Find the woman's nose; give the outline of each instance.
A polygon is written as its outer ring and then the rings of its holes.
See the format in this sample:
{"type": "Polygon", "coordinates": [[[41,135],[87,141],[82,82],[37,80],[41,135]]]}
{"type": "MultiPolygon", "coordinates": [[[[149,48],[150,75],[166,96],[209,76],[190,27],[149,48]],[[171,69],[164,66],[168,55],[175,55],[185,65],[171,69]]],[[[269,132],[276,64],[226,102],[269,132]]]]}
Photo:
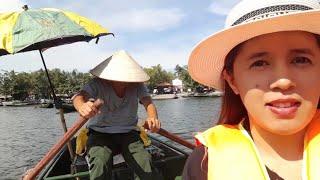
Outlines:
{"type": "Polygon", "coordinates": [[[270,89],[277,90],[277,89],[280,90],[288,90],[296,86],[296,85],[292,80],[285,78],[281,78],[270,84],[270,89]]]}

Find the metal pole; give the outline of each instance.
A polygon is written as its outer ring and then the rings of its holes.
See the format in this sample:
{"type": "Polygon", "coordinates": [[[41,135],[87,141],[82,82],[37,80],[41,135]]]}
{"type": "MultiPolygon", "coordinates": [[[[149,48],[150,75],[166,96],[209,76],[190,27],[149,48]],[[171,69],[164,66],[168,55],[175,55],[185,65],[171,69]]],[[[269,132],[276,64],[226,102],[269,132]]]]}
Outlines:
{"type": "MultiPolygon", "coordinates": [[[[55,107],[60,110],[59,111],[61,122],[64,132],[65,133],[67,132],[67,128],[64,116],[64,113],[62,107],[62,102],[57,98],[55,93],[54,91],[54,87],[49,76],[49,75],[41,50],[39,50],[40,54],[45,70],[49,83],[52,93],[52,94],[54,101],[55,107]]],[[[74,157],[74,152],[71,144],[69,140],[67,143],[67,144],[70,155],[71,160],[73,163],[74,157]]]]}
{"type": "Polygon", "coordinates": [[[42,50],[39,50],[40,54],[45,70],[49,83],[52,93],[53,98],[54,100],[54,104],[56,105],[58,104],[58,100],[54,91],[54,87],[52,83],[51,84],[51,79],[50,79],[48,71],[44,60],[43,55],[41,51],[42,50]]]}

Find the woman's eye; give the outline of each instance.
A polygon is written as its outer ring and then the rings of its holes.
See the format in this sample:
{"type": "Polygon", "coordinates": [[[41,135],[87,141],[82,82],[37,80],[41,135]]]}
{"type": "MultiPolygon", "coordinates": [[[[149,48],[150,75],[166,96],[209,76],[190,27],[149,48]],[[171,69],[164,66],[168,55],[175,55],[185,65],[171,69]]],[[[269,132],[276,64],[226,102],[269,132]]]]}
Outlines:
{"type": "Polygon", "coordinates": [[[303,64],[301,65],[306,64],[312,64],[311,60],[309,58],[305,57],[295,57],[292,62],[294,64],[303,64]]]}
{"type": "Polygon", "coordinates": [[[250,68],[261,68],[268,65],[270,64],[263,60],[259,60],[257,61],[256,61],[250,65],[250,68]]]}

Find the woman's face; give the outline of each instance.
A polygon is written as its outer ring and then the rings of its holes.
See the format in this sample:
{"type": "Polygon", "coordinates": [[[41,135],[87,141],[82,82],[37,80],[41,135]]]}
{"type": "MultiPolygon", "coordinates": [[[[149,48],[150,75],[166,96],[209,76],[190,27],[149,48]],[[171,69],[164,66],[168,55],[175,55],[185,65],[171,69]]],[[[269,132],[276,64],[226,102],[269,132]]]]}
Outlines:
{"type": "Polygon", "coordinates": [[[275,134],[288,135],[296,133],[306,127],[311,120],[317,108],[320,95],[320,50],[316,39],[313,34],[305,32],[293,31],[295,32],[280,32],[259,36],[244,43],[234,61],[233,71],[233,75],[226,75],[227,80],[234,92],[239,94],[248,112],[250,123],[275,134]]]}

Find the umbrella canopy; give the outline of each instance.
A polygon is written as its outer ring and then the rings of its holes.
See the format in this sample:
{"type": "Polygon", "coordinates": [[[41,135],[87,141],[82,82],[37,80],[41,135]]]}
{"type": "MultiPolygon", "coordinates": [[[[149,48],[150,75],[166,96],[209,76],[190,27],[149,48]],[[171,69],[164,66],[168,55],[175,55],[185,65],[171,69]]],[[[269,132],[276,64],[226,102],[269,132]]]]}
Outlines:
{"type": "Polygon", "coordinates": [[[9,54],[13,54],[26,51],[39,50],[40,54],[46,73],[49,82],[56,108],[60,108],[61,104],[55,95],[54,88],[51,82],[47,68],[43,57],[42,50],[52,47],[82,41],[89,41],[97,37],[97,42],[100,36],[104,36],[110,34],[107,29],[92,21],[75,13],[52,8],[36,9],[29,10],[27,4],[23,8],[24,10],[20,12],[9,12],[0,14],[0,56],[9,54]]]}
{"type": "Polygon", "coordinates": [[[52,8],[36,9],[28,9],[26,6],[22,12],[11,12],[0,14],[0,56],[8,54],[13,54],[26,51],[39,50],[80,41],[90,41],[91,39],[110,34],[107,29],[92,21],[75,13],[52,8]]]}

